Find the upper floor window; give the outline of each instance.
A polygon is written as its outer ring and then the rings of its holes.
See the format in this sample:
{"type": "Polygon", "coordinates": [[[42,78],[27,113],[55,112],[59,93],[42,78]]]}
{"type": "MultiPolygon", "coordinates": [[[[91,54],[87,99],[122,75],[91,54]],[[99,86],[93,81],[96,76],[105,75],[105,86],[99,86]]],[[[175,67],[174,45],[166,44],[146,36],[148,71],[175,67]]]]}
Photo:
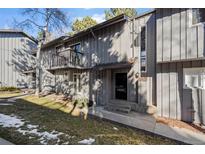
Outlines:
{"type": "Polygon", "coordinates": [[[144,26],[145,27],[141,27],[140,40],[140,64],[141,66],[140,71],[142,72],[146,72],[146,59],[147,61],[146,56],[146,27],[144,26]]]}
{"type": "Polygon", "coordinates": [[[205,22],[205,9],[201,8],[196,8],[192,9],[192,24],[197,24],[198,23],[205,22]]]}
{"type": "Polygon", "coordinates": [[[56,47],[56,53],[58,53],[62,51],[63,46],[61,45],[57,46],[56,47]]]}
{"type": "Polygon", "coordinates": [[[70,47],[74,52],[79,53],[81,52],[81,44],[79,43],[71,46],[70,47]]]}
{"type": "Polygon", "coordinates": [[[71,62],[76,65],[82,65],[83,52],[82,54],[81,49],[81,45],[79,42],[78,44],[72,45],[70,46],[71,50],[70,54],[71,62]]]}

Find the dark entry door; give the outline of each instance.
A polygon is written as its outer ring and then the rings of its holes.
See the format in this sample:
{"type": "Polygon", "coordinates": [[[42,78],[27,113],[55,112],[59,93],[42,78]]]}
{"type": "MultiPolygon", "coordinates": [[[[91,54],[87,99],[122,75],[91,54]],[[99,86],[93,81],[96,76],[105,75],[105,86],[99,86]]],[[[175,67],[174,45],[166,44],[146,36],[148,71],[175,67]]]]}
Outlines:
{"type": "Polygon", "coordinates": [[[116,79],[115,82],[115,95],[116,99],[120,99],[127,100],[127,73],[116,73],[115,78],[116,79]]]}

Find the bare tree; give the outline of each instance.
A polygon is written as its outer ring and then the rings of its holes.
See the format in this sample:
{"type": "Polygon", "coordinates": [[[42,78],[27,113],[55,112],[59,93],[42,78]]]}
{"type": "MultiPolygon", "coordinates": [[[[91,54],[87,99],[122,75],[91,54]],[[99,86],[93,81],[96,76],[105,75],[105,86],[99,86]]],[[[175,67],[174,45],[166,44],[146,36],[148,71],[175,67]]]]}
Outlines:
{"type": "Polygon", "coordinates": [[[18,22],[15,24],[17,28],[23,29],[28,28],[30,29],[35,27],[35,28],[39,29],[40,32],[42,32],[42,36],[38,41],[38,45],[36,61],[36,94],[38,97],[40,90],[40,83],[41,67],[41,63],[40,65],[41,59],[41,50],[42,44],[48,41],[49,41],[49,39],[51,32],[55,31],[62,32],[64,28],[68,26],[68,21],[65,11],[64,13],[61,9],[55,8],[44,8],[40,9],[36,8],[27,8],[29,9],[24,9],[21,14],[27,17],[25,20],[18,22]]]}

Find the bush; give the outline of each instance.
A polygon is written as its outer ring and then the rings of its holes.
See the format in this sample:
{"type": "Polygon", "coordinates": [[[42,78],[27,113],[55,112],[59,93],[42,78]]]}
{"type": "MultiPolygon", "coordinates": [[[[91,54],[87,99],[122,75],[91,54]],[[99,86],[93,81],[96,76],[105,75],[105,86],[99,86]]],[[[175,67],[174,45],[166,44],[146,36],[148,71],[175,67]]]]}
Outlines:
{"type": "Polygon", "coordinates": [[[74,102],[75,105],[81,107],[92,107],[93,105],[93,101],[89,100],[86,98],[77,98],[79,99],[75,99],[74,102]]]}
{"type": "Polygon", "coordinates": [[[16,91],[20,91],[20,89],[15,87],[11,87],[13,86],[9,87],[0,87],[0,91],[7,91],[11,92],[16,91]]]}
{"type": "Polygon", "coordinates": [[[87,107],[88,105],[88,99],[84,98],[79,98],[75,100],[74,103],[76,106],[83,107],[87,107]]]}

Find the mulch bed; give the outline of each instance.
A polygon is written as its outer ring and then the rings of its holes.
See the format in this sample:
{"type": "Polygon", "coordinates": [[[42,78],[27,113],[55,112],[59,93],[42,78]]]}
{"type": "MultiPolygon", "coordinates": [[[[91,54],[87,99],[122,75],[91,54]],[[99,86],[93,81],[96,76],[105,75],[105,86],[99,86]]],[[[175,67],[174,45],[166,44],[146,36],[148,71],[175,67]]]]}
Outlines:
{"type": "Polygon", "coordinates": [[[199,125],[193,124],[194,123],[189,123],[178,120],[168,118],[162,117],[157,117],[156,120],[156,122],[165,124],[166,125],[174,127],[183,128],[199,133],[201,133],[205,134],[205,129],[203,128],[199,125]]]}

